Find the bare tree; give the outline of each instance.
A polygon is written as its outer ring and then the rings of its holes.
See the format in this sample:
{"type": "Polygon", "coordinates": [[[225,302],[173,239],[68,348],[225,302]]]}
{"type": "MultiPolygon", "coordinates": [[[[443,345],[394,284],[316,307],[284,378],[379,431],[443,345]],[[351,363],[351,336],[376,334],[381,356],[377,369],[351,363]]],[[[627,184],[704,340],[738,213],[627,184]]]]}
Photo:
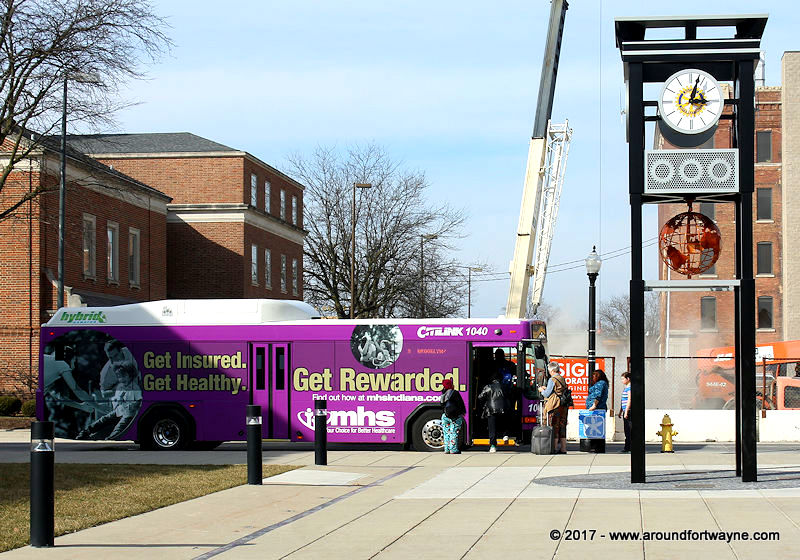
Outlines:
{"type": "MultiPolygon", "coordinates": [[[[605,338],[622,339],[629,338],[631,330],[630,311],[630,299],[629,294],[614,296],[599,305],[597,313],[599,324],[599,331],[605,338]]],[[[646,341],[653,342],[659,335],[660,318],[659,318],[658,295],[648,291],[645,295],[645,317],[644,315],[646,341]]]]}
{"type": "Polygon", "coordinates": [[[310,157],[296,155],[289,158],[291,174],[307,187],[304,197],[304,225],[310,231],[304,246],[304,290],[308,301],[321,308],[331,308],[340,319],[350,314],[350,277],[353,233],[352,202],[354,183],[371,183],[372,188],[358,189],[355,222],[355,294],[353,308],[356,317],[448,316],[458,312],[464,303],[459,290],[453,288],[452,280],[462,276],[455,261],[448,258],[449,245],[458,235],[464,219],[462,212],[444,205],[431,207],[423,197],[428,184],[423,173],[402,169],[380,146],[372,145],[351,147],[344,154],[333,148],[317,148],[310,157]]]}
{"type": "Polygon", "coordinates": [[[110,125],[117,109],[129,104],[118,97],[120,86],[132,78],[143,78],[142,60],[154,61],[172,45],[164,31],[167,23],[155,14],[148,0],[2,0],[4,11],[0,25],[0,93],[2,100],[0,111],[0,141],[5,157],[0,167],[0,220],[10,217],[26,202],[55,187],[45,182],[28,192],[12,195],[5,191],[6,182],[15,165],[40,150],[42,140],[58,130],[63,106],[63,88],[68,84],[68,114],[71,122],[80,122],[92,129],[110,125]],[[85,76],[96,77],[90,83],[85,76]]]}
{"type": "Polygon", "coordinates": [[[597,316],[603,336],[610,338],[627,338],[630,334],[630,299],[628,295],[618,295],[601,302],[597,311],[597,316]]]}

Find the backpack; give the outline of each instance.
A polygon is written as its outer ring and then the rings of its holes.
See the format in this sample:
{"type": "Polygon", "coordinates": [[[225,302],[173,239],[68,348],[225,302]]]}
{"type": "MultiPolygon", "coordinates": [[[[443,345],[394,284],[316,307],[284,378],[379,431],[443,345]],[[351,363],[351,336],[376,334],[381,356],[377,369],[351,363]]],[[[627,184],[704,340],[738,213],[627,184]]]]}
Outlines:
{"type": "Polygon", "coordinates": [[[560,405],[562,406],[573,407],[574,403],[571,390],[567,385],[562,392],[560,396],[560,405]]]}
{"type": "Polygon", "coordinates": [[[460,415],[459,408],[453,397],[454,390],[448,390],[448,392],[445,396],[444,405],[444,414],[449,418],[453,420],[457,419],[460,415]]]}
{"type": "MultiPolygon", "coordinates": [[[[563,406],[572,407],[574,403],[572,396],[571,388],[565,383],[562,385],[563,389],[559,397],[559,406],[563,406]]],[[[560,383],[562,381],[556,380],[560,383]]]]}

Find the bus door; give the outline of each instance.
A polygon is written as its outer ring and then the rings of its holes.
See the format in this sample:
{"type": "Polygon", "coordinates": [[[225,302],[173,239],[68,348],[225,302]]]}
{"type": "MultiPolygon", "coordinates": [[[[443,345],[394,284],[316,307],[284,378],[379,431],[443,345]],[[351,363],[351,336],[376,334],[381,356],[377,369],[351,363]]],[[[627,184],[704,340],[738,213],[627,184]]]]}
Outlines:
{"type": "Polygon", "coordinates": [[[270,360],[270,370],[272,374],[271,393],[271,438],[286,439],[290,438],[289,431],[289,383],[288,379],[289,359],[289,343],[275,343],[271,345],[270,360]]]}
{"type": "Polygon", "coordinates": [[[254,365],[251,372],[252,402],[262,407],[262,436],[267,439],[289,439],[288,415],[289,411],[288,363],[289,343],[253,343],[250,363],[254,365]]]}

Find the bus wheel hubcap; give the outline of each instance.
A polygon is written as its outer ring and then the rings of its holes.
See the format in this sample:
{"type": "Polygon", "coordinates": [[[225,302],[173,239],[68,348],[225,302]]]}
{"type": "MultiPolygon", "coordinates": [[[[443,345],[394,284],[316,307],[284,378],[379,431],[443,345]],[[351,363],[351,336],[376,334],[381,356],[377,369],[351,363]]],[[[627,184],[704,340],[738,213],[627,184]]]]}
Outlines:
{"type": "Polygon", "coordinates": [[[434,420],[436,419],[428,421],[423,427],[422,434],[423,441],[430,447],[435,448],[442,448],[444,445],[443,436],[443,432],[440,420],[434,420]]]}
{"type": "Polygon", "coordinates": [[[153,436],[157,443],[162,447],[172,447],[177,444],[180,437],[180,428],[174,420],[170,419],[160,419],[155,424],[153,428],[153,436]]]}

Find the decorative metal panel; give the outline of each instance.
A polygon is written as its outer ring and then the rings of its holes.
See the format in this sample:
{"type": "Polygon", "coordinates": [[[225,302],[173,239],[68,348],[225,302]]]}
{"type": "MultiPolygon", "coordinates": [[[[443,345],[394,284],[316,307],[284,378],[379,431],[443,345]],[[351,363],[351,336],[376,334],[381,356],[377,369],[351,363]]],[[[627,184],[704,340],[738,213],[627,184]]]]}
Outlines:
{"type": "Polygon", "coordinates": [[[711,150],[650,150],[645,152],[645,193],[739,193],[739,172],[738,149],[713,149],[711,150]]]}

